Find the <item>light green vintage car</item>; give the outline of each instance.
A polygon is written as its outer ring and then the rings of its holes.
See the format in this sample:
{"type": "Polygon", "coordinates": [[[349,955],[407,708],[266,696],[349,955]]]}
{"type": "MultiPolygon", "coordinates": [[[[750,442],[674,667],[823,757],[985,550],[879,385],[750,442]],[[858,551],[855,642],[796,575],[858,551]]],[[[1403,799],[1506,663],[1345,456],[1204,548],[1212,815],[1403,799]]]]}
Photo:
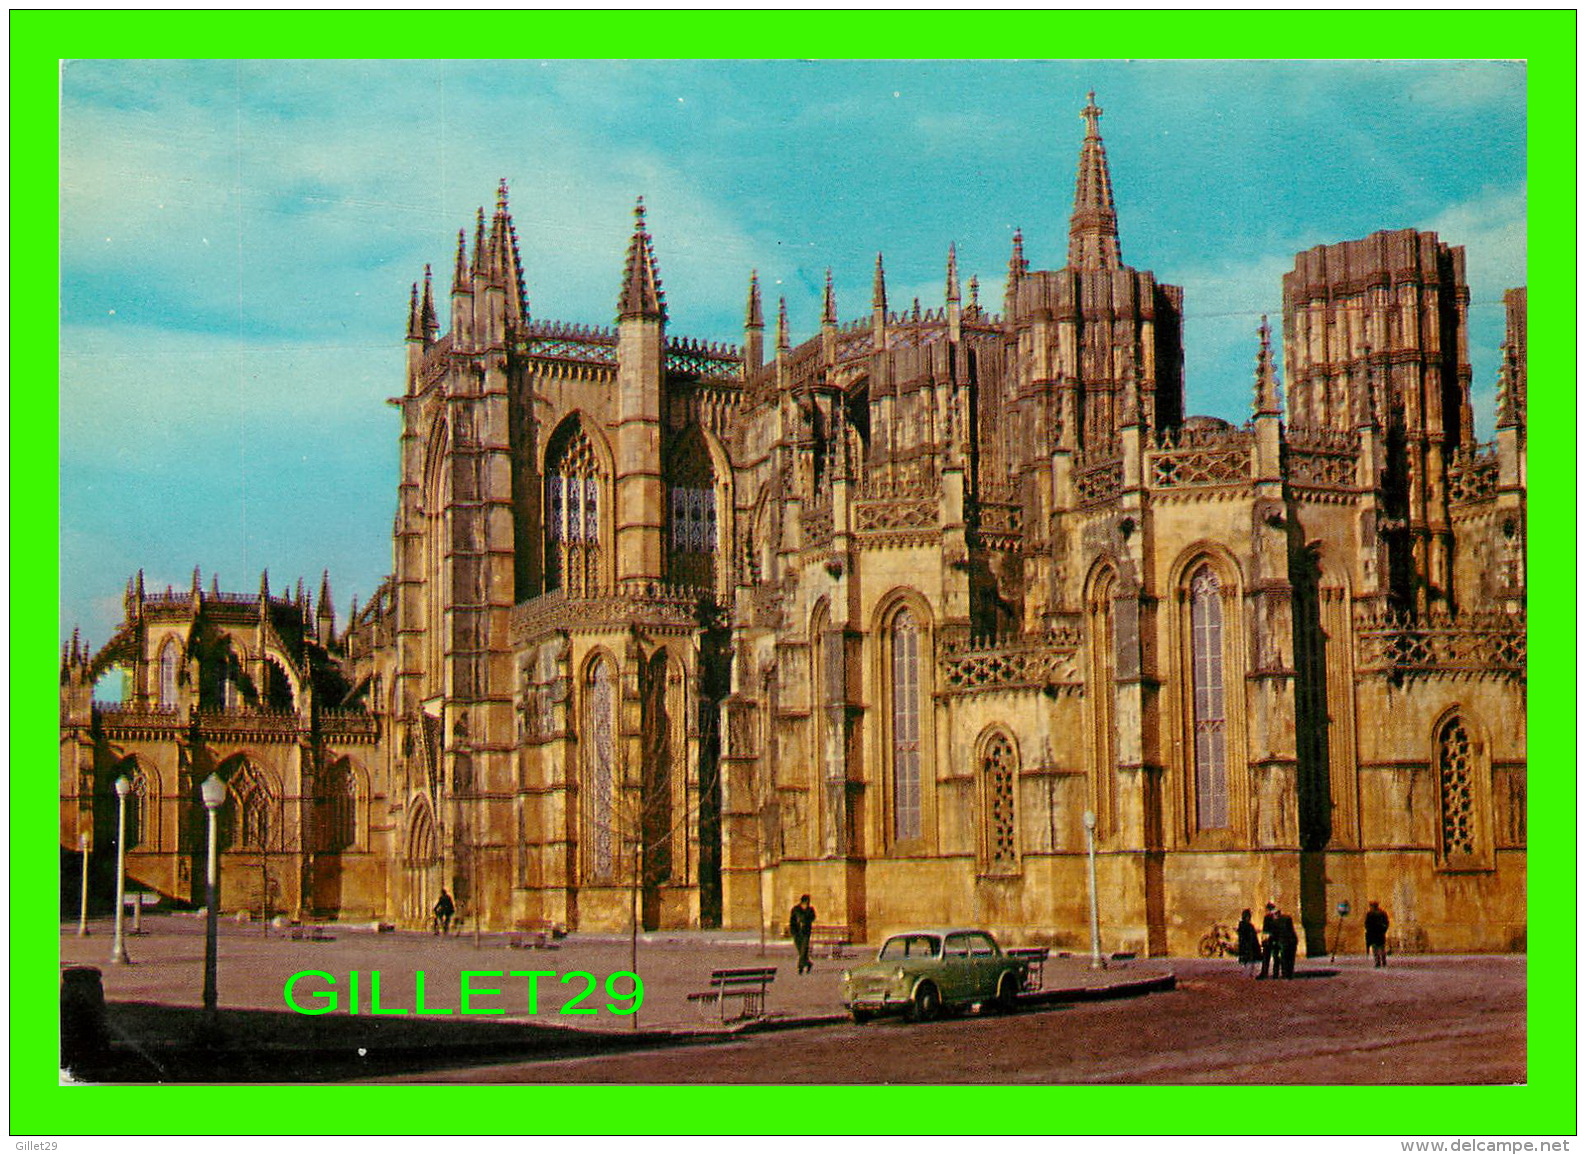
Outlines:
{"type": "Polygon", "coordinates": [[[943,1009],[978,1004],[984,1009],[1010,1011],[1027,978],[1029,963],[1005,955],[990,933],[978,929],[948,928],[910,931],[890,936],[882,946],[875,961],[843,971],[843,999],[854,1020],[862,1023],[881,1013],[902,1013],[917,1021],[933,1020],[943,1009]]]}

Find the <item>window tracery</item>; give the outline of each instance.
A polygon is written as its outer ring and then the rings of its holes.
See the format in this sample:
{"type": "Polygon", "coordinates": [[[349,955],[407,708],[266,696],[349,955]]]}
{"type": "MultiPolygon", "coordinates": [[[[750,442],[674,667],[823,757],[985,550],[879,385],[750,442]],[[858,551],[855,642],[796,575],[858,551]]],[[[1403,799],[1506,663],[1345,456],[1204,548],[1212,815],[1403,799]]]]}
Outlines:
{"type": "Polygon", "coordinates": [[[1222,588],[1210,565],[1201,566],[1190,581],[1191,675],[1195,788],[1195,825],[1198,830],[1220,830],[1229,826],[1229,810],[1226,761],[1226,713],[1224,687],[1222,588]]]}
{"type": "Polygon", "coordinates": [[[919,631],[913,613],[906,607],[898,611],[892,622],[891,639],[893,826],[893,837],[899,841],[918,839],[922,834],[920,755],[919,631]]]}

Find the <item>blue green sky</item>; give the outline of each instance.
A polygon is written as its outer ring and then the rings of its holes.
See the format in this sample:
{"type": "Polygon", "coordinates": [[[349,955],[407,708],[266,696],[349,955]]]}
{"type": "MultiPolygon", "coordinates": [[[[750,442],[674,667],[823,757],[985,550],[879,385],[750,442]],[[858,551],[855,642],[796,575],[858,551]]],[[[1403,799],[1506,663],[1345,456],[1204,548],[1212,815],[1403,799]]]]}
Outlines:
{"type": "Polygon", "coordinates": [[[1085,92],[1095,88],[1114,181],[1124,260],[1186,290],[1187,410],[1245,419],[1259,316],[1280,314],[1280,279],[1299,250],[1388,228],[1426,228],[1467,249],[1478,434],[1490,437],[1504,289],[1525,283],[1525,68],[1492,62],[1027,62],[91,61],[63,65],[61,120],[61,623],[101,644],[117,622],[126,578],[141,567],[151,588],[186,587],[196,564],[228,590],[253,591],[265,566],[276,590],[329,568],[339,616],[388,572],[396,479],[397,413],[383,401],[401,392],[408,286],[432,262],[444,297],[457,232],[507,178],[535,316],[611,324],[635,195],[644,195],[675,333],[737,342],[750,268],[772,296],[786,294],[795,342],[815,332],[824,272],[830,266],[844,319],[867,312],[874,253],[885,252],[892,307],[940,305],[947,244],[956,242],[962,275],[979,274],[985,304],[999,305],[1013,228],[1022,227],[1033,268],[1062,266],[1085,92]]]}

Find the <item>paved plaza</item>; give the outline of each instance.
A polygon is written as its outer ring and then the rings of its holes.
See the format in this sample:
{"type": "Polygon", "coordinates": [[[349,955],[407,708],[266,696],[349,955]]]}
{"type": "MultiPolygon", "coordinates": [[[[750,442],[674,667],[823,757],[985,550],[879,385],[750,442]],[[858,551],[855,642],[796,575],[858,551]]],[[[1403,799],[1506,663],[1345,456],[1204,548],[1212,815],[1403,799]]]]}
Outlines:
{"type": "Polygon", "coordinates": [[[202,1006],[203,920],[186,914],[147,918],[146,934],[129,939],[130,965],[109,965],[110,924],[96,922],[88,939],[62,928],[62,966],[91,965],[102,971],[111,1043],[107,1060],[77,1076],[94,1081],[744,1083],[1514,1083],[1526,1080],[1526,959],[1522,956],[1397,956],[1381,971],[1359,954],[1301,960],[1293,982],[1257,982],[1230,960],[1113,960],[1099,972],[1083,957],[1049,959],[1043,989],[1012,1016],[955,1016],[933,1024],[849,1023],[838,1000],[841,969],[871,952],[860,946],[846,959],[817,959],[814,974],[797,976],[792,945],[731,932],[667,932],[640,936],[634,967],[627,938],[574,934],[547,950],[513,946],[510,934],[454,937],[332,926],[325,941],[297,939],[257,924],[221,923],[218,1036],[207,1028],[202,1006]],[[717,1008],[689,1002],[688,993],[706,989],[713,968],[776,966],[763,1021],[722,1023],[717,1008]],[[631,987],[624,978],[607,994],[606,977],[634,969],[646,991],[637,1017],[613,1014],[631,987]],[[338,1013],[302,1015],[287,1008],[282,989],[302,970],[297,998],[307,1009],[325,1005],[324,989],[338,990],[338,1013]],[[461,1014],[460,975],[488,971],[471,979],[475,1007],[501,1008],[501,1015],[461,1014]],[[353,971],[358,972],[359,1013],[344,1014],[353,971]],[[535,1010],[527,1008],[527,979],[509,972],[538,972],[535,1010]],[[562,1014],[593,982],[595,988],[578,1005],[594,1014],[562,1014]],[[371,975],[379,971],[381,1011],[373,1014],[371,975]]]}
{"type": "MultiPolygon", "coordinates": [[[[799,976],[791,943],[732,932],[663,932],[639,936],[636,948],[628,937],[575,934],[541,949],[524,945],[525,935],[499,934],[439,936],[412,932],[377,933],[367,925],[326,927],[327,939],[292,938],[287,930],[221,920],[217,982],[225,1040],[199,1063],[201,1071],[223,1066],[235,1078],[312,1079],[349,1077],[374,1062],[389,1070],[428,1070],[446,1057],[472,1063],[491,1057],[604,1053],[641,1044],[674,1046],[733,1031],[846,1022],[839,995],[841,969],[870,957],[873,948],[851,947],[843,959],[816,958],[814,972],[799,976]],[[762,1022],[733,1022],[738,1003],[723,1008],[687,999],[689,993],[707,990],[712,969],[775,966],[762,1022]],[[285,990],[294,975],[307,971],[292,988],[298,1004],[309,1011],[329,1005],[326,989],[336,991],[336,1013],[304,1015],[286,1005],[285,990]],[[472,1009],[499,1009],[502,1014],[461,1014],[461,981],[465,972],[487,972],[469,979],[472,1009]],[[638,1015],[616,1014],[630,1005],[631,982],[621,972],[638,973],[645,993],[638,1015]],[[358,1014],[345,1014],[356,971],[358,1014]],[[513,972],[538,972],[531,1011],[527,977],[513,972]],[[379,972],[378,1013],[374,1013],[374,972],[379,972]]],[[[118,1051],[139,1057],[137,1069],[116,1072],[122,1078],[182,1078],[189,1074],[189,1051],[202,1029],[203,919],[175,913],[144,919],[145,934],[128,938],[129,965],[110,965],[111,924],[96,921],[85,939],[64,925],[60,942],[62,966],[89,965],[101,970],[112,1040],[118,1051]]],[[[1111,960],[1106,970],[1093,970],[1086,958],[1051,957],[1044,965],[1042,1001],[1118,996],[1172,983],[1172,971],[1159,960],[1111,960]]]]}

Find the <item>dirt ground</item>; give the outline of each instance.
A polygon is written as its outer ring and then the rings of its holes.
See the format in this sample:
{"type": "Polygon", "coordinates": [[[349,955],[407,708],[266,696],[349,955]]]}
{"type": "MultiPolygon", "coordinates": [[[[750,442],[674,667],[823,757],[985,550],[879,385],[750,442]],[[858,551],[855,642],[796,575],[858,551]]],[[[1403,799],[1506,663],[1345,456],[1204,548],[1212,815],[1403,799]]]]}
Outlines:
{"type": "Polygon", "coordinates": [[[1170,960],[1180,984],[1172,991],[1102,1003],[1075,1004],[1006,1017],[965,1017],[920,1026],[888,1021],[858,1026],[843,1024],[746,1036],[729,1043],[407,1076],[405,1082],[755,1083],[1510,1084],[1525,1081],[1525,959],[1512,956],[1401,956],[1379,971],[1363,959],[1302,960],[1292,981],[1255,981],[1228,961],[1170,960]]]}

